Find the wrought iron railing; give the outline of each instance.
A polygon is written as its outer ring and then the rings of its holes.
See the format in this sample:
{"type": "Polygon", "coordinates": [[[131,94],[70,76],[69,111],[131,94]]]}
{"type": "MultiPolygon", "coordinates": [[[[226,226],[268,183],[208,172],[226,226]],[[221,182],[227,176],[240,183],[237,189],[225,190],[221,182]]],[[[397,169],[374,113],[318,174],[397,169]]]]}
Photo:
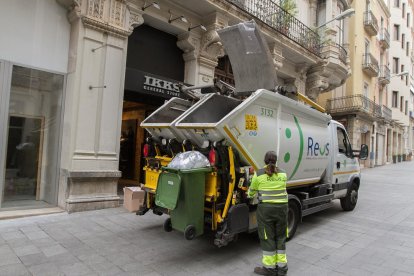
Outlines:
{"type": "Polygon", "coordinates": [[[388,66],[384,65],[382,65],[380,71],[380,79],[384,80],[389,82],[390,80],[390,70],[388,66]]]}
{"type": "Polygon", "coordinates": [[[363,55],[363,67],[365,68],[369,68],[377,72],[379,71],[379,67],[378,62],[372,54],[368,53],[364,54],[363,55]]]}
{"type": "Polygon", "coordinates": [[[380,37],[380,41],[381,41],[385,42],[389,47],[390,43],[390,35],[387,29],[386,28],[382,28],[381,31],[380,37]]]}
{"type": "Polygon", "coordinates": [[[376,117],[380,117],[384,116],[382,114],[382,107],[379,105],[374,103],[374,114],[376,117]]]}
{"type": "Polygon", "coordinates": [[[389,108],[383,105],[382,108],[382,118],[383,116],[385,120],[390,121],[392,118],[392,110],[389,108]]]}
{"type": "Polygon", "coordinates": [[[344,47],[339,44],[336,43],[337,48],[338,46],[339,52],[339,59],[344,63],[346,63],[347,59],[347,55],[348,55],[347,51],[344,47]]]}
{"type": "Polygon", "coordinates": [[[236,6],[256,19],[261,21],[300,45],[311,52],[319,56],[321,55],[321,43],[319,35],[295,17],[283,9],[272,0],[225,0],[228,2],[236,6]]]}
{"type": "Polygon", "coordinates": [[[377,32],[378,28],[378,23],[377,19],[373,13],[371,12],[373,11],[368,11],[364,12],[364,25],[367,26],[372,26],[377,32]]]}
{"type": "Polygon", "coordinates": [[[380,106],[376,104],[367,97],[360,94],[356,94],[358,95],[347,96],[336,98],[330,99],[327,101],[326,110],[329,113],[353,112],[358,112],[358,111],[370,114],[374,116],[380,116],[381,112],[380,106]]]}

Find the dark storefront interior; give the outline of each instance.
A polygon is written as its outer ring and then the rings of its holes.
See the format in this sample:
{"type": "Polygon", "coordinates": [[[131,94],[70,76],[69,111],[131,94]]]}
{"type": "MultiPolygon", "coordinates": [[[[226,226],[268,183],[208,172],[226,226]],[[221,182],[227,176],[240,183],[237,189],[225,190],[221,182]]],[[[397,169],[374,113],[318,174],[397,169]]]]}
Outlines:
{"type": "Polygon", "coordinates": [[[134,31],[128,39],[127,66],[126,73],[123,110],[120,149],[120,157],[119,168],[122,173],[122,177],[119,182],[119,191],[121,192],[123,186],[135,186],[142,182],[142,173],[143,159],[141,153],[145,138],[147,134],[139,125],[149,114],[168,100],[171,96],[157,92],[159,90],[149,91],[145,85],[145,77],[150,76],[162,80],[167,80],[173,82],[183,82],[184,78],[184,61],[182,56],[183,52],[176,46],[177,40],[176,36],[169,34],[146,25],[142,25],[134,29],[134,31]]]}
{"type": "MultiPolygon", "coordinates": [[[[147,133],[140,126],[141,122],[166,101],[173,96],[179,96],[179,92],[160,89],[169,93],[160,93],[159,89],[152,87],[148,87],[145,82],[150,78],[154,78],[161,82],[174,83],[184,83],[184,76],[185,64],[183,58],[183,51],[177,47],[177,37],[159,30],[147,25],[143,25],[136,28],[129,38],[128,43],[124,97],[120,149],[120,154],[119,169],[122,173],[122,177],[119,181],[118,189],[121,194],[123,186],[136,186],[143,182],[143,176],[142,169],[144,160],[142,157],[142,150],[147,133]]],[[[228,57],[225,56],[219,59],[215,72],[215,77],[228,83],[234,86],[234,79],[228,57]]]]}

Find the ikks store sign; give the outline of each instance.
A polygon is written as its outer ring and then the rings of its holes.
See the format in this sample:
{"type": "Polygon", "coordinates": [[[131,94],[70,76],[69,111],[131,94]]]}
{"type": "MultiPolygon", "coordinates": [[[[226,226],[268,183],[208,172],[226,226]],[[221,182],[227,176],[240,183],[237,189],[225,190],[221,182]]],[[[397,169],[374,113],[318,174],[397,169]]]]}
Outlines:
{"type": "Polygon", "coordinates": [[[179,86],[180,82],[145,72],[136,69],[126,68],[125,87],[126,91],[127,90],[148,94],[155,96],[163,97],[167,98],[176,97],[180,97],[180,93],[179,86]]]}

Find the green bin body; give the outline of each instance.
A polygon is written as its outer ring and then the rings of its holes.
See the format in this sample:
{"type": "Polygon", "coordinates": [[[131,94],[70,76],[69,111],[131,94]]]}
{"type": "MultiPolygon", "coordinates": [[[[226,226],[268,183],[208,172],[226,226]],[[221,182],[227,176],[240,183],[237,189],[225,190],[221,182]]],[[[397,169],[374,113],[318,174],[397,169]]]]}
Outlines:
{"type": "Polygon", "coordinates": [[[156,194],[156,203],[158,206],[170,209],[171,223],[172,228],[179,231],[184,232],[188,225],[192,225],[195,229],[195,236],[201,236],[204,232],[204,215],[205,187],[206,173],[210,172],[212,168],[202,168],[183,170],[163,167],[163,173],[161,173],[158,182],[156,194]],[[176,183],[178,181],[181,183],[176,183]]]}

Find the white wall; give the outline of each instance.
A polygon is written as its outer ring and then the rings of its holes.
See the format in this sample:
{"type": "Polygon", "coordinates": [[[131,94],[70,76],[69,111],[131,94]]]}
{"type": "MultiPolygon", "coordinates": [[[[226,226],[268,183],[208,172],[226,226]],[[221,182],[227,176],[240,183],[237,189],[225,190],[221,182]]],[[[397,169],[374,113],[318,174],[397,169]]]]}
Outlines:
{"type": "MultiPolygon", "coordinates": [[[[411,11],[412,9],[406,1],[400,1],[400,8],[396,8],[392,4],[391,11],[390,27],[389,29],[391,41],[389,52],[390,71],[393,73],[393,57],[399,58],[399,72],[401,72],[401,65],[404,65],[404,71],[408,71],[411,72],[410,56],[406,56],[406,45],[404,45],[404,50],[401,46],[401,40],[402,34],[405,34],[405,43],[410,41],[410,47],[409,51],[411,51],[413,44],[413,40],[410,34],[411,34],[412,21],[413,15],[411,11]],[[406,22],[406,17],[402,18],[402,3],[406,3],[406,7],[405,11],[410,13],[411,22],[410,27],[407,27],[406,22]],[[400,36],[398,41],[394,40],[394,24],[400,24],[400,36]]],[[[405,115],[405,101],[410,99],[410,86],[406,86],[405,76],[402,81],[400,77],[392,77],[388,89],[388,102],[391,107],[392,101],[392,91],[399,91],[398,100],[398,108],[392,108],[392,118],[401,122],[406,126],[410,125],[408,115],[405,115]],[[399,98],[404,95],[403,110],[401,113],[400,109],[401,103],[399,98]]],[[[410,78],[410,74],[409,74],[408,78],[410,78]]],[[[409,80],[410,85],[410,79],[409,80]]]]}
{"type": "Polygon", "coordinates": [[[67,17],[67,10],[61,6],[54,0],[0,0],[0,59],[6,60],[32,67],[56,71],[64,73],[67,72],[70,26],[67,17]]]}

